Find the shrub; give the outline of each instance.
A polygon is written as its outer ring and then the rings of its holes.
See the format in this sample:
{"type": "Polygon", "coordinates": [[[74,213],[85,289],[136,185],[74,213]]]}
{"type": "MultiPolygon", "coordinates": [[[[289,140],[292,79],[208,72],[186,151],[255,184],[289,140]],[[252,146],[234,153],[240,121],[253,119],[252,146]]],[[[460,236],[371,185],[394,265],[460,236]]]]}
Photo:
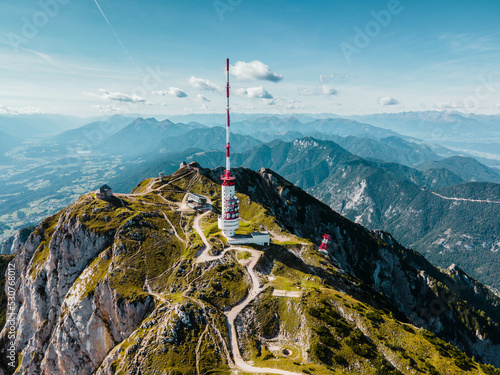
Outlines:
{"type": "Polygon", "coordinates": [[[314,356],[319,360],[324,363],[329,363],[330,361],[330,352],[325,344],[324,344],[320,342],[318,343],[314,343],[311,347],[311,354],[314,356]]]}
{"type": "Polygon", "coordinates": [[[403,324],[402,328],[406,331],[410,333],[415,333],[414,329],[411,327],[407,325],[403,324]]]}
{"type": "Polygon", "coordinates": [[[333,354],[332,358],[334,361],[336,363],[340,365],[347,365],[348,363],[347,361],[342,355],[338,354],[333,354]]]}
{"type": "Polygon", "coordinates": [[[366,317],[371,320],[377,322],[377,321],[381,321],[383,320],[380,314],[381,313],[375,312],[377,311],[374,311],[366,313],[366,317]]]}
{"type": "Polygon", "coordinates": [[[426,361],[425,361],[423,365],[423,368],[429,373],[427,374],[434,375],[440,375],[440,374],[430,362],[426,361]]]}
{"type": "Polygon", "coordinates": [[[500,370],[496,368],[491,365],[487,364],[481,364],[480,367],[486,375],[500,375],[500,370]]]}
{"type": "Polygon", "coordinates": [[[455,365],[464,370],[470,370],[472,362],[468,358],[464,356],[465,357],[459,357],[454,359],[454,361],[455,365]]]}
{"type": "Polygon", "coordinates": [[[315,329],[316,333],[319,335],[320,342],[328,346],[332,347],[336,345],[337,343],[335,339],[328,328],[324,326],[322,326],[317,329],[315,329]]]}
{"type": "Polygon", "coordinates": [[[352,332],[350,336],[343,341],[351,348],[355,354],[365,357],[371,357],[374,355],[373,344],[369,343],[363,334],[358,328],[352,332]]]}
{"type": "Polygon", "coordinates": [[[393,365],[384,358],[380,357],[377,358],[377,359],[373,361],[373,364],[376,369],[375,375],[403,375],[400,371],[396,369],[393,365]]]}

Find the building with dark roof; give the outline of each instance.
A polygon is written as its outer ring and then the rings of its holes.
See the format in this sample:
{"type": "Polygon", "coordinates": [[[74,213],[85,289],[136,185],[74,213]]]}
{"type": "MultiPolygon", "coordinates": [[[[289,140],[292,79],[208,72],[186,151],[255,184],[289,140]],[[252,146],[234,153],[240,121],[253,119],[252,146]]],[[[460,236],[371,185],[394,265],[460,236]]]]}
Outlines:
{"type": "Polygon", "coordinates": [[[106,185],[101,186],[97,191],[96,189],[95,195],[96,199],[105,199],[110,198],[114,195],[113,194],[112,188],[105,184],[106,185]]]}

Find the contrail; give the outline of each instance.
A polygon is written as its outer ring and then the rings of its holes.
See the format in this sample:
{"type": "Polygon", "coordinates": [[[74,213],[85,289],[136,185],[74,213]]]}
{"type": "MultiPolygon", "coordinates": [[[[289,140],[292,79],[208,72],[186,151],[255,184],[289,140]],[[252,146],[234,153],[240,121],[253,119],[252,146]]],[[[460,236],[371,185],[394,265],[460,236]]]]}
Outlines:
{"type": "Polygon", "coordinates": [[[102,15],[114,34],[116,38],[122,47],[126,54],[138,70],[141,72],[141,70],[135,62],[122,42],[117,34],[115,30],[106,16],[97,1],[98,0],[94,0],[95,3],[100,11],[102,15]]]}
{"type": "Polygon", "coordinates": [[[57,65],[50,56],[43,53],[39,52],[17,45],[13,46],[12,43],[10,43],[2,39],[0,39],[0,44],[9,45],[7,46],[12,46],[19,49],[36,55],[44,60],[49,63],[57,66],[57,65]]]}

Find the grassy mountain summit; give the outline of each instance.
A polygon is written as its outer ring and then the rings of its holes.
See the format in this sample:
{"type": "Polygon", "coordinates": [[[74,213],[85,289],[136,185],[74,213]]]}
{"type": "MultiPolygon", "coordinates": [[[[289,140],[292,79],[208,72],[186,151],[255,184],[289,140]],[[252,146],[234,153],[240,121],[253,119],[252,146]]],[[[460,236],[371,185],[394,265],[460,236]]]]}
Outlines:
{"type": "Polygon", "coordinates": [[[271,234],[273,243],[267,247],[229,247],[217,227],[217,209],[220,205],[220,169],[204,169],[193,163],[168,176],[144,180],[130,194],[118,195],[107,201],[95,199],[93,193],[82,195],[78,201],[40,224],[13,261],[16,271],[17,330],[15,344],[19,357],[17,370],[7,367],[5,357],[7,334],[5,328],[0,335],[1,373],[32,374],[228,374],[234,371],[288,374],[464,374],[497,374],[498,370],[484,363],[500,364],[499,298],[455,266],[442,273],[417,253],[402,247],[387,233],[370,231],[350,221],[267,168],[258,172],[241,168],[235,169],[241,214],[240,234],[263,229],[271,234]],[[208,197],[215,210],[202,213],[187,209],[183,203],[188,191],[208,197]],[[332,235],[329,256],[319,252],[316,245],[324,232],[332,235]]]}
{"type": "MultiPolygon", "coordinates": [[[[500,248],[500,210],[498,184],[481,182],[465,183],[455,174],[445,169],[431,169],[425,172],[393,163],[385,163],[369,161],[350,153],[334,142],[305,137],[291,142],[276,141],[255,147],[251,150],[233,155],[233,164],[254,169],[264,166],[272,169],[351,220],[371,229],[382,229],[391,233],[404,245],[416,249],[437,265],[445,269],[452,263],[456,263],[470,275],[496,289],[500,289],[500,278],[497,271],[500,264],[500,259],[497,255],[500,248]]],[[[204,165],[218,165],[223,156],[222,152],[209,151],[196,154],[186,160],[203,160],[204,165]]]]}

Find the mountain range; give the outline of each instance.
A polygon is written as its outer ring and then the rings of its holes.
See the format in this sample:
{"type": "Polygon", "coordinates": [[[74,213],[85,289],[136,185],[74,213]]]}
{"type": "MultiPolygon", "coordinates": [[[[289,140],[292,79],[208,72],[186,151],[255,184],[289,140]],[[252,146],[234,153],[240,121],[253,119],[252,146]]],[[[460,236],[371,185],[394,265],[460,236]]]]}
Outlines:
{"type": "MultiPolygon", "coordinates": [[[[496,270],[498,265],[497,248],[496,205],[473,201],[483,191],[490,191],[488,200],[499,200],[488,184],[464,184],[471,181],[497,181],[499,172],[470,158],[453,155],[452,151],[386,130],[351,120],[310,118],[303,116],[249,116],[235,122],[234,128],[247,134],[233,134],[233,163],[255,169],[265,166],[272,168],[348,217],[370,228],[389,230],[406,246],[415,248],[443,267],[453,262],[480,280],[497,288],[500,284],[496,270]],[[300,142],[315,141],[321,149],[314,150],[294,144],[300,142]],[[314,133],[314,138],[303,137],[304,133],[314,133]],[[474,225],[463,219],[469,214],[474,225]]],[[[4,196],[0,201],[0,234],[5,240],[23,226],[34,224],[71,202],[86,191],[108,182],[118,192],[131,191],[134,182],[162,172],[167,174],[175,171],[182,160],[199,161],[202,166],[213,167],[223,164],[223,150],[225,142],[225,130],[217,126],[210,127],[191,121],[186,124],[140,118],[133,121],[123,116],[114,116],[33,144],[14,149],[11,156],[16,157],[15,167],[5,169],[0,179],[4,196]]]]}
{"type": "Polygon", "coordinates": [[[351,116],[353,119],[373,125],[392,130],[405,135],[425,140],[458,150],[473,152],[476,156],[493,157],[497,160],[500,155],[500,115],[479,115],[454,111],[424,111],[422,112],[409,112],[351,116]]]}
{"type": "Polygon", "coordinates": [[[269,231],[273,240],[270,246],[229,247],[217,227],[217,211],[221,200],[220,183],[221,168],[210,170],[191,162],[171,175],[148,179],[138,184],[131,194],[117,195],[107,201],[96,199],[92,193],[84,194],[75,202],[42,222],[28,238],[13,260],[0,257],[2,267],[9,261],[15,274],[15,371],[7,357],[9,331],[7,326],[0,332],[0,374],[187,374],[229,374],[234,371],[288,374],[464,374],[497,375],[500,371],[491,365],[500,365],[499,297],[454,265],[443,271],[433,266],[418,253],[403,247],[387,232],[368,230],[338,214],[329,207],[268,169],[234,169],[240,206],[242,234],[257,230],[269,231]],[[206,196],[214,206],[214,212],[193,212],[182,207],[183,197],[189,192],[206,196]],[[328,254],[319,252],[316,246],[325,232],[331,234],[328,254]]]}
{"type": "Polygon", "coordinates": [[[455,156],[436,161],[428,161],[415,167],[420,170],[439,169],[445,169],[452,172],[458,176],[464,181],[472,182],[473,181],[489,182],[500,183],[500,173],[482,164],[475,159],[470,157],[455,156]]]}
{"type": "MultiPolygon", "coordinates": [[[[495,184],[479,183],[455,185],[464,181],[446,169],[439,170],[431,169],[425,173],[411,168],[390,163],[370,162],[348,152],[334,142],[316,140],[309,137],[290,142],[276,141],[233,156],[233,164],[255,169],[263,166],[275,170],[293,183],[306,190],[344,216],[371,229],[382,229],[390,232],[405,245],[421,252],[438,265],[445,267],[454,262],[475,277],[496,288],[500,287],[497,270],[500,264],[497,254],[500,247],[500,223],[497,219],[500,213],[500,196],[495,184]],[[488,199],[477,198],[483,191],[488,191],[488,199]]],[[[216,150],[196,154],[185,160],[190,161],[198,160],[202,165],[213,167],[219,165],[224,155],[216,150]]]]}

